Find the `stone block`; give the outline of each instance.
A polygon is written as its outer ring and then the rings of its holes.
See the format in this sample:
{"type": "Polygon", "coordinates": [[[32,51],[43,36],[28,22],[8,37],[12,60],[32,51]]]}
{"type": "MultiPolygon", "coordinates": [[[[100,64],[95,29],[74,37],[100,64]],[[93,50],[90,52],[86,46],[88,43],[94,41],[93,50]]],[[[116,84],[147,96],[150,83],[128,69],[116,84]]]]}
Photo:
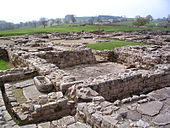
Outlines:
{"type": "Polygon", "coordinates": [[[34,82],[37,89],[41,92],[47,92],[52,91],[54,87],[51,82],[47,77],[41,76],[37,76],[35,77],[34,78],[34,82]]]}

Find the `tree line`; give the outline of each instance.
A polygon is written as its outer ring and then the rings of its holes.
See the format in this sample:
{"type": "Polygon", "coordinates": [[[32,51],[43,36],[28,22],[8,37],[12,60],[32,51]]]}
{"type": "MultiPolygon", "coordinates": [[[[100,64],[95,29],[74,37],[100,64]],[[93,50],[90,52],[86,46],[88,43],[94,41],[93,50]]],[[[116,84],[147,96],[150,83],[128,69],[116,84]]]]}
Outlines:
{"type": "MultiPolygon", "coordinates": [[[[41,26],[45,27],[48,26],[52,27],[54,24],[57,25],[64,24],[81,23],[93,24],[96,23],[110,23],[123,21],[127,21],[128,19],[128,18],[120,16],[121,17],[107,16],[105,15],[93,17],[75,17],[75,15],[66,15],[65,18],[47,19],[49,18],[41,17],[37,22],[36,20],[25,22],[21,22],[17,24],[15,24],[10,22],[2,21],[0,19],[0,30],[6,30],[22,28],[35,28],[41,26]]],[[[136,15],[135,21],[132,23],[135,25],[141,26],[146,24],[153,20],[153,17],[150,15],[149,15],[145,17],[137,16],[136,15]]],[[[169,14],[167,18],[165,18],[165,17],[161,19],[159,18],[160,19],[156,19],[160,21],[163,20],[167,20],[169,24],[170,22],[170,16],[169,14]]]]}
{"type": "MultiPolygon", "coordinates": [[[[147,17],[142,17],[138,15],[138,16],[135,17],[135,22],[134,20],[133,25],[140,26],[146,25],[147,24],[151,21],[153,21],[153,17],[150,15],[145,16],[147,17]]],[[[166,22],[170,23],[170,16],[169,14],[167,18],[163,17],[161,20],[160,18],[156,20],[159,21],[168,21],[166,22]]]]}

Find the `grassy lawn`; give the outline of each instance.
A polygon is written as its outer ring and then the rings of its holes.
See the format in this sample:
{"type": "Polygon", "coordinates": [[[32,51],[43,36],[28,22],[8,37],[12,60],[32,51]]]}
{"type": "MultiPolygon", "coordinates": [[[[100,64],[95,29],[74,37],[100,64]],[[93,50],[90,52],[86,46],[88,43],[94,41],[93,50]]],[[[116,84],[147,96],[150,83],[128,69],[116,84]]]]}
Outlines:
{"type": "Polygon", "coordinates": [[[10,69],[10,68],[6,62],[0,59],[0,70],[5,70],[10,69]]]}
{"type": "Polygon", "coordinates": [[[131,24],[135,21],[124,21],[120,22],[117,22],[112,24],[116,24],[127,25],[133,25],[131,24]]]}
{"type": "Polygon", "coordinates": [[[146,45],[148,44],[133,42],[129,42],[117,40],[112,40],[109,42],[102,42],[91,44],[89,44],[85,45],[89,48],[91,48],[95,50],[101,50],[99,51],[108,50],[112,50],[117,47],[128,46],[142,45],[146,45]]]}
{"type": "MultiPolygon", "coordinates": [[[[59,32],[63,33],[74,32],[79,32],[83,30],[86,31],[105,30],[103,31],[108,32],[125,31],[129,31],[149,29],[156,30],[170,30],[170,26],[169,28],[157,27],[149,28],[145,27],[147,28],[138,27],[140,28],[136,27],[128,27],[112,26],[98,26],[92,25],[76,27],[69,27],[69,25],[55,25],[57,26],[42,28],[44,27],[32,28],[26,28],[11,30],[4,31],[0,31],[0,36],[12,36],[16,35],[31,34],[41,33],[52,32],[50,33],[59,32]]],[[[119,23],[121,23],[120,21],[119,23]]]]}

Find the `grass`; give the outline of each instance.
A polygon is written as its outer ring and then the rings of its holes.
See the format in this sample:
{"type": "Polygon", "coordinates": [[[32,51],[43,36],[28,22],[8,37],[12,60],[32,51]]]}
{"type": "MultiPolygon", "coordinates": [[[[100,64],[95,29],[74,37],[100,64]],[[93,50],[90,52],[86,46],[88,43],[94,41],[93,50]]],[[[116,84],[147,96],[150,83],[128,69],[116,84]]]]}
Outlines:
{"type": "Polygon", "coordinates": [[[7,63],[8,62],[4,62],[6,61],[0,59],[0,70],[5,70],[10,69],[10,68],[7,63]]]}
{"type": "Polygon", "coordinates": [[[124,21],[120,22],[112,23],[114,24],[127,25],[133,25],[131,24],[135,21],[124,21]]]}
{"type": "MultiPolygon", "coordinates": [[[[33,28],[26,28],[11,30],[4,31],[0,31],[0,36],[12,36],[28,34],[45,33],[49,32],[51,33],[58,32],[62,33],[75,32],[79,32],[83,30],[86,31],[105,30],[103,31],[107,32],[111,32],[122,31],[126,31],[143,30],[151,29],[154,30],[170,30],[170,27],[166,28],[160,27],[155,27],[151,28],[147,27],[144,28],[140,27],[128,27],[112,26],[100,26],[92,25],[76,27],[71,27],[68,25],[56,25],[52,27],[48,27],[44,28],[43,27],[33,28]]],[[[119,23],[121,23],[120,21],[119,23]]]]}
{"type": "Polygon", "coordinates": [[[100,50],[101,51],[108,50],[112,50],[117,47],[128,46],[142,45],[146,45],[148,44],[134,42],[130,42],[117,40],[112,40],[109,42],[102,42],[91,44],[89,44],[85,45],[89,48],[91,48],[95,50],[100,50]]]}
{"type": "Polygon", "coordinates": [[[21,89],[17,89],[13,88],[12,91],[13,94],[17,101],[17,102],[21,104],[26,102],[27,100],[24,95],[23,92],[23,90],[21,89]]]}
{"type": "MultiPolygon", "coordinates": [[[[135,21],[124,21],[120,22],[112,23],[114,24],[127,25],[133,25],[133,22],[135,21]]],[[[152,21],[147,24],[145,25],[155,25],[157,23],[166,23],[168,21],[152,21]]]]}

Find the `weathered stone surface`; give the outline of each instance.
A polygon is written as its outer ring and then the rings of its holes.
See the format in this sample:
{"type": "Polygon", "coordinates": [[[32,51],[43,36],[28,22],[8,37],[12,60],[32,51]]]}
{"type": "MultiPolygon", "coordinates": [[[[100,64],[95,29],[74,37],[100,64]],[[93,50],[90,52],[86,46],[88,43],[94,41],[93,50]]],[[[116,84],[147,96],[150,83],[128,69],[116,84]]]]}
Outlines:
{"type": "Polygon", "coordinates": [[[141,114],[135,111],[128,111],[127,114],[127,118],[131,120],[136,121],[140,119],[141,119],[142,115],[141,117],[141,114]]]}
{"type": "Polygon", "coordinates": [[[95,113],[93,114],[92,114],[91,118],[93,122],[94,120],[94,124],[98,124],[96,125],[100,126],[102,121],[102,116],[96,113],[95,113]]]}
{"type": "Polygon", "coordinates": [[[92,128],[92,127],[86,124],[78,122],[77,122],[73,124],[68,126],[67,128],[92,128]]]}
{"type": "Polygon", "coordinates": [[[41,92],[48,92],[52,91],[54,87],[51,82],[47,77],[41,76],[37,76],[35,77],[34,78],[34,82],[37,89],[41,92]]]}
{"type": "Polygon", "coordinates": [[[117,121],[114,117],[110,116],[103,116],[103,118],[101,126],[103,128],[112,128],[116,127],[117,122],[118,124],[118,119],[117,121]]]}
{"type": "Polygon", "coordinates": [[[14,126],[16,123],[12,120],[11,120],[6,123],[9,125],[14,126]]]}
{"type": "Polygon", "coordinates": [[[38,99],[39,97],[40,96],[45,94],[39,92],[36,88],[35,86],[28,86],[30,87],[23,88],[23,92],[24,96],[28,99],[26,100],[33,99],[38,99]]]}
{"type": "Polygon", "coordinates": [[[140,127],[145,128],[151,125],[147,124],[149,123],[142,121],[144,120],[140,120],[136,122],[136,126],[140,127]]]}
{"type": "Polygon", "coordinates": [[[145,99],[140,100],[137,102],[140,104],[145,103],[149,100],[145,99]]]}
{"type": "Polygon", "coordinates": [[[138,107],[137,108],[138,112],[142,114],[147,114],[145,115],[153,116],[159,113],[163,106],[163,103],[158,101],[153,101],[148,103],[142,104],[138,107]]]}
{"type": "Polygon", "coordinates": [[[9,97],[8,100],[9,98],[9,102],[16,102],[16,98],[14,97],[9,97]]]}
{"type": "Polygon", "coordinates": [[[152,97],[152,99],[161,101],[166,99],[165,93],[161,92],[163,93],[155,92],[157,93],[154,92],[152,92],[148,94],[151,99],[152,97]]]}
{"type": "Polygon", "coordinates": [[[8,111],[3,111],[2,113],[6,121],[12,120],[12,118],[10,114],[9,115],[8,111]]]}
{"type": "Polygon", "coordinates": [[[28,125],[20,126],[20,128],[37,128],[36,125],[37,124],[32,124],[28,125]]]}
{"type": "Polygon", "coordinates": [[[167,113],[163,113],[158,115],[154,118],[153,122],[158,125],[165,125],[170,124],[170,113],[166,112],[167,113]]]}
{"type": "Polygon", "coordinates": [[[50,122],[44,122],[46,123],[42,123],[38,124],[38,128],[50,128],[50,122]]]}
{"type": "Polygon", "coordinates": [[[69,116],[65,117],[64,117],[58,120],[54,121],[52,121],[52,125],[54,125],[56,127],[65,127],[72,124],[76,122],[74,118],[75,117],[69,116]]]}
{"type": "Polygon", "coordinates": [[[15,84],[13,85],[17,88],[23,88],[34,85],[34,83],[33,79],[28,79],[30,80],[26,80],[19,82],[18,82],[15,84]]]}
{"type": "Polygon", "coordinates": [[[97,97],[93,97],[92,101],[97,104],[98,104],[104,101],[105,100],[104,97],[100,96],[95,96],[97,97]]]}
{"type": "Polygon", "coordinates": [[[20,126],[18,125],[14,125],[13,128],[20,128],[20,126]]]}

